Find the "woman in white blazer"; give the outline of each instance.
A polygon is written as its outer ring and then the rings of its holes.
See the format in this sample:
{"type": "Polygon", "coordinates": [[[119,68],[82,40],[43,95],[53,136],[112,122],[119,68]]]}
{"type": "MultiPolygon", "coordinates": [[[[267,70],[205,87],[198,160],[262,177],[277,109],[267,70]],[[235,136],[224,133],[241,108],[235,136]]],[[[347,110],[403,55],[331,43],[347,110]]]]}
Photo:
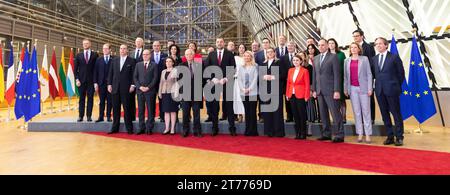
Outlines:
{"type": "Polygon", "coordinates": [[[360,144],[363,140],[363,128],[366,136],[366,144],[371,142],[370,136],[372,135],[371,111],[370,104],[370,97],[373,93],[372,76],[370,64],[369,60],[366,56],[362,56],[362,49],[360,45],[356,43],[352,43],[350,46],[350,57],[345,60],[344,65],[344,92],[346,96],[350,96],[351,101],[354,115],[356,129],[358,136],[358,141],[360,144]]]}

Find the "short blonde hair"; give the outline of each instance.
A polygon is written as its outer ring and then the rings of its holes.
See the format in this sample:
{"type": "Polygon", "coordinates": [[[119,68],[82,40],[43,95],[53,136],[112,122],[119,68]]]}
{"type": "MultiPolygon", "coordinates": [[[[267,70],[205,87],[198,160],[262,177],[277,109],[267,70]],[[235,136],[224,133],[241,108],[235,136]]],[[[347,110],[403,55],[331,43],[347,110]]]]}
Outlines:
{"type": "MultiPolygon", "coordinates": [[[[256,62],[255,61],[253,52],[249,51],[245,51],[243,55],[244,55],[248,54],[251,58],[251,60],[250,65],[255,66],[256,62]]],[[[244,66],[249,64],[246,62],[245,61],[244,66]]]]}

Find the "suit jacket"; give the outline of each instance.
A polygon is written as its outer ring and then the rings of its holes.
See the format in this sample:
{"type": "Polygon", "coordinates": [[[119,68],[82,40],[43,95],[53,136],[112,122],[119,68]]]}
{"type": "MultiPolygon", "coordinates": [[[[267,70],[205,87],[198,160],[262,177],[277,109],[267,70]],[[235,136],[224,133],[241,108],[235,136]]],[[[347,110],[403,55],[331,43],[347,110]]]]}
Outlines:
{"type": "Polygon", "coordinates": [[[143,92],[139,89],[141,86],[150,88],[150,90],[144,94],[155,94],[157,93],[158,83],[158,73],[159,75],[158,65],[154,63],[150,62],[148,65],[148,69],[146,71],[144,61],[141,62],[137,63],[134,72],[133,78],[134,84],[136,87],[136,93],[138,94],[142,94],[143,92]]]}
{"type": "Polygon", "coordinates": [[[123,93],[129,93],[130,86],[133,85],[133,75],[136,63],[135,64],[135,59],[130,57],[127,57],[124,63],[122,70],[120,70],[120,56],[118,56],[113,59],[112,66],[109,72],[108,77],[108,85],[112,85],[112,93],[110,94],[116,94],[120,92],[123,93]]]}
{"type": "Polygon", "coordinates": [[[320,65],[320,54],[314,57],[314,61],[313,78],[314,76],[313,85],[313,90],[319,95],[329,96],[333,96],[334,92],[340,92],[342,86],[341,69],[337,55],[329,52],[328,51],[323,61],[322,65],[320,65]]]}
{"type": "Polygon", "coordinates": [[[93,82],[98,84],[100,86],[107,85],[107,80],[110,68],[114,58],[114,56],[110,56],[109,59],[108,63],[106,64],[104,56],[100,57],[98,57],[96,61],[94,71],[94,75],[93,82]]]}
{"type": "Polygon", "coordinates": [[[84,52],[78,53],[75,59],[74,65],[75,73],[74,71],[75,76],[75,79],[78,79],[82,84],[86,83],[89,84],[93,84],[93,74],[95,66],[96,60],[98,58],[98,54],[95,52],[91,50],[91,54],[89,59],[88,62],[85,61],[84,52]]]}
{"type": "Polygon", "coordinates": [[[281,54],[280,47],[277,47],[275,50],[277,58],[279,58],[279,59],[284,56],[288,53],[287,47],[285,45],[284,54],[282,57],[281,54]]]}
{"type": "Polygon", "coordinates": [[[261,50],[256,53],[255,54],[255,62],[260,66],[266,61],[264,53],[264,50],[261,50]]]}
{"type": "Polygon", "coordinates": [[[132,52],[130,56],[131,58],[135,59],[136,63],[144,61],[143,60],[143,56],[142,56],[144,48],[141,48],[139,52],[140,52],[137,58],[136,55],[136,49],[132,52]]]}
{"type": "Polygon", "coordinates": [[[289,69],[288,73],[287,82],[286,93],[286,97],[292,98],[293,94],[293,89],[295,89],[295,97],[298,99],[303,99],[308,100],[310,97],[310,78],[309,73],[307,68],[301,67],[299,72],[294,82],[294,78],[295,68],[296,67],[289,69]]]}
{"type": "Polygon", "coordinates": [[[167,72],[167,69],[162,71],[161,77],[160,78],[158,95],[167,94],[176,94],[173,96],[177,96],[178,92],[178,86],[177,69],[175,68],[173,68],[171,72],[169,74],[167,78],[167,80],[165,76],[167,72]]]}
{"type": "Polygon", "coordinates": [[[379,62],[379,54],[372,58],[372,63],[374,64],[375,74],[375,92],[380,96],[382,92],[388,96],[400,96],[402,90],[401,86],[405,78],[405,74],[402,61],[398,55],[388,52],[385,58],[386,58],[382,69],[380,71],[379,62]]]}
{"type": "Polygon", "coordinates": [[[363,42],[362,46],[363,52],[362,56],[367,56],[369,60],[369,62],[371,66],[372,75],[376,74],[374,73],[375,69],[374,70],[374,65],[370,59],[374,57],[376,53],[375,52],[374,47],[370,44],[366,43],[368,42],[363,42]]]}
{"type": "Polygon", "coordinates": [[[158,69],[159,73],[158,75],[160,76],[162,71],[165,69],[166,69],[165,63],[165,59],[169,56],[161,51],[160,54],[160,58],[159,56],[160,60],[159,63],[156,63],[155,58],[155,56],[153,52],[151,55],[151,62],[155,63],[156,64],[158,65],[158,69]]]}
{"type": "MultiPolygon", "coordinates": [[[[202,66],[202,64],[194,60],[193,65],[194,76],[192,77],[191,78],[191,88],[190,86],[191,94],[191,100],[195,100],[195,90],[195,82],[194,80],[199,77],[201,78],[202,82],[202,88],[201,92],[203,92],[203,88],[206,84],[206,80],[207,79],[203,78],[203,72],[205,68],[205,66],[202,66]]],[[[184,62],[179,65],[181,67],[185,67],[188,69],[189,69],[188,62],[184,62]]],[[[179,75],[181,76],[177,79],[180,80],[184,77],[189,75],[179,75]]],[[[183,86],[180,90],[180,91],[182,94],[184,89],[185,91],[185,86],[183,86]]],[[[203,97],[203,94],[198,94],[199,97],[203,97]]]]}
{"type": "MultiPolygon", "coordinates": [[[[222,56],[222,60],[221,64],[219,64],[218,59],[217,50],[216,50],[208,55],[208,57],[205,62],[205,67],[212,66],[219,66],[221,69],[223,78],[226,78],[230,81],[234,78],[234,71],[232,71],[228,73],[226,71],[226,67],[231,67],[236,68],[236,64],[234,55],[230,52],[225,49],[224,48],[222,56]]],[[[218,78],[218,76],[214,74],[212,78],[222,79],[222,78],[218,78]]]]}
{"type": "MultiPolygon", "coordinates": [[[[371,66],[369,62],[369,58],[365,56],[359,56],[358,61],[358,79],[360,87],[361,93],[367,94],[369,91],[373,91],[373,77],[371,71],[371,66]]],[[[344,65],[344,91],[351,95],[351,89],[350,91],[351,83],[351,73],[350,66],[352,58],[350,57],[345,60],[344,65]]]]}
{"type": "MultiPolygon", "coordinates": [[[[282,90],[285,88],[281,86],[286,82],[286,78],[282,73],[281,75],[282,70],[282,66],[280,60],[274,60],[271,65],[269,69],[268,66],[268,61],[264,62],[261,66],[261,68],[263,68],[267,69],[267,74],[275,76],[275,80],[279,80],[279,86],[274,86],[276,87],[274,88],[279,90],[279,95],[285,94],[283,93],[286,92],[282,90]],[[273,67],[279,67],[279,74],[275,74],[273,67]]],[[[268,93],[272,93],[271,91],[271,87],[272,81],[268,81],[268,93]]],[[[263,76],[262,74],[261,76],[263,76]]]]}
{"type": "MultiPolygon", "coordinates": [[[[282,68],[282,72],[279,73],[283,74],[284,79],[285,78],[287,78],[289,69],[293,67],[294,67],[291,60],[290,61],[289,56],[287,52],[286,55],[282,56],[280,59],[281,66],[282,68]]],[[[287,81],[283,80],[284,83],[287,83],[285,82],[287,81]]],[[[295,56],[294,54],[293,58],[295,56]]]]}

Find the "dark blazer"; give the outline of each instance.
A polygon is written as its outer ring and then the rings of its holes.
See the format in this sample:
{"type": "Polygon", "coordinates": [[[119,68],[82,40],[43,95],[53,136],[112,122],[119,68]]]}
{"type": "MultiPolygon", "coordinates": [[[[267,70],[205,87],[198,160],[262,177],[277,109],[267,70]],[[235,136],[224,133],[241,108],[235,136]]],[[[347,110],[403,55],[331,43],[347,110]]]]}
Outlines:
{"type": "Polygon", "coordinates": [[[260,67],[265,61],[264,50],[261,50],[256,53],[255,54],[255,61],[260,67]]]}
{"type": "Polygon", "coordinates": [[[363,53],[362,55],[368,57],[370,62],[372,74],[373,75],[375,70],[374,69],[374,65],[370,59],[374,57],[375,55],[376,54],[373,46],[364,41],[362,45],[363,53]]]}
{"type": "Polygon", "coordinates": [[[158,85],[158,76],[159,72],[157,64],[151,62],[148,64],[148,68],[146,71],[144,61],[141,62],[137,63],[134,72],[133,78],[134,84],[136,87],[136,93],[138,94],[142,94],[143,92],[139,89],[141,86],[150,88],[150,90],[144,94],[155,94],[159,91],[157,91],[158,85]]]}
{"type": "MultiPolygon", "coordinates": [[[[279,48],[278,46],[275,50],[277,58],[279,58],[279,59],[285,55],[281,56],[280,46],[279,48]]],[[[285,45],[284,54],[286,55],[288,52],[287,48],[285,45]]]]}
{"type": "Polygon", "coordinates": [[[388,52],[382,70],[380,70],[379,63],[379,54],[372,58],[372,63],[374,64],[375,74],[375,91],[379,96],[382,92],[388,96],[400,96],[402,90],[401,86],[405,78],[405,74],[402,61],[398,55],[388,52]]]}
{"type": "MultiPolygon", "coordinates": [[[[194,100],[195,95],[194,94],[194,89],[195,91],[194,85],[194,81],[195,77],[199,77],[202,78],[202,86],[203,88],[206,84],[206,80],[207,79],[203,78],[203,72],[205,68],[205,66],[201,66],[203,65],[194,61],[193,65],[194,73],[194,77],[191,77],[191,85],[192,87],[190,88],[191,92],[191,100],[194,100]]],[[[180,67],[183,66],[188,68],[189,70],[188,63],[189,62],[184,62],[179,65],[180,67]]],[[[177,79],[180,80],[185,76],[188,76],[186,75],[179,75],[181,76],[177,79]]],[[[183,93],[184,88],[183,86],[180,90],[180,93],[183,93]]],[[[199,96],[204,96],[201,94],[199,94],[199,96]]]]}
{"type": "Polygon", "coordinates": [[[105,59],[103,55],[102,57],[98,57],[96,61],[94,71],[94,75],[93,82],[98,84],[99,86],[106,85],[107,85],[107,79],[112,62],[113,62],[114,56],[110,56],[109,59],[108,64],[105,63],[105,59]]]}
{"type": "Polygon", "coordinates": [[[129,93],[130,86],[133,85],[133,75],[136,63],[135,64],[135,59],[128,56],[123,66],[122,70],[120,70],[120,56],[118,56],[113,59],[112,66],[109,72],[108,77],[108,85],[112,85],[112,93],[110,94],[116,94],[120,92],[125,93],[129,93]]]}
{"type": "Polygon", "coordinates": [[[74,66],[75,71],[74,73],[75,75],[75,79],[78,79],[82,84],[84,83],[93,84],[93,74],[95,66],[96,60],[98,58],[98,54],[95,52],[91,50],[91,53],[90,58],[86,64],[86,62],[84,56],[84,51],[78,54],[77,55],[75,59],[74,66]]]}
{"type": "Polygon", "coordinates": [[[341,69],[337,55],[329,52],[328,51],[323,61],[322,66],[320,66],[320,54],[315,56],[314,60],[313,79],[313,84],[312,88],[318,95],[322,94],[325,96],[333,96],[334,92],[340,92],[342,87],[341,69]]]}
{"type": "MultiPolygon", "coordinates": [[[[168,55],[162,52],[160,52],[160,60],[158,64],[157,64],[158,66],[159,76],[163,70],[166,69],[165,63],[165,59],[169,56],[168,55]]],[[[154,56],[155,58],[154,51],[151,55],[151,62],[152,62],[156,64],[155,60],[154,56]]]]}
{"type": "MultiPolygon", "coordinates": [[[[212,66],[217,66],[221,67],[222,71],[222,75],[228,79],[228,81],[231,81],[234,77],[234,71],[232,71],[227,74],[226,71],[226,67],[231,67],[235,68],[236,66],[235,58],[233,54],[225,49],[222,51],[224,51],[222,55],[222,62],[219,66],[218,59],[217,50],[216,50],[208,55],[208,57],[205,62],[205,67],[212,66]]],[[[215,75],[214,74],[212,78],[222,79],[223,78],[219,78],[215,75]]]]}
{"type": "Polygon", "coordinates": [[[142,48],[141,47],[140,52],[137,58],[136,57],[136,49],[131,53],[130,57],[134,59],[135,59],[136,63],[144,61],[143,60],[143,55],[142,57],[143,51],[146,49],[142,48]]]}
{"type": "MultiPolygon", "coordinates": [[[[272,75],[276,77],[274,78],[277,80],[279,80],[279,86],[277,86],[274,88],[279,90],[279,95],[281,95],[282,96],[285,92],[285,85],[283,88],[282,85],[286,84],[287,75],[284,75],[280,73],[284,71],[283,69],[282,71],[282,65],[280,60],[274,60],[272,64],[269,69],[267,68],[268,66],[268,61],[264,62],[260,67],[262,68],[268,69],[267,73],[268,75],[272,75]],[[279,72],[280,74],[275,74],[275,72],[273,72],[273,67],[279,67],[279,72]]],[[[267,92],[268,90],[268,93],[271,93],[271,86],[270,86],[272,82],[270,80],[268,86],[267,92]]],[[[261,76],[263,76],[262,74],[261,76]]]]}

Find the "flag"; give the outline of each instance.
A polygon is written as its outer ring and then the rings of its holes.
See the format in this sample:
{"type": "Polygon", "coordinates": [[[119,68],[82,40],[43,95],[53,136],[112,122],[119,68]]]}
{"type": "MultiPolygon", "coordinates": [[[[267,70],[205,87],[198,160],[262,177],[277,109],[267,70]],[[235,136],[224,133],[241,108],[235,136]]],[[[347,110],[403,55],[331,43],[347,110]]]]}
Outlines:
{"type": "Polygon", "coordinates": [[[425,66],[422,60],[417,43],[416,37],[414,35],[412,42],[411,58],[410,65],[408,85],[411,93],[411,101],[412,113],[417,120],[421,124],[436,114],[436,110],[432,93],[430,89],[428,80],[426,74],[425,70],[425,66]]]}
{"type": "Polygon", "coordinates": [[[76,87],[75,86],[74,66],[74,63],[73,50],[71,49],[69,61],[69,65],[67,71],[67,81],[66,83],[67,89],[66,91],[69,97],[71,97],[75,95],[78,95],[78,91],[76,87]]]}
{"type": "Polygon", "coordinates": [[[60,98],[63,98],[65,96],[66,86],[66,76],[65,65],[64,48],[62,48],[61,63],[60,63],[58,75],[59,81],[58,89],[60,98]]]}
{"type": "MultiPolygon", "coordinates": [[[[400,109],[403,119],[404,120],[405,120],[412,116],[411,101],[411,96],[407,82],[406,78],[405,78],[402,85],[402,93],[400,96],[400,109]]],[[[392,54],[396,54],[399,55],[399,54],[395,37],[393,34],[391,44],[390,51],[392,54]]]]}
{"type": "MultiPolygon", "coordinates": [[[[5,99],[7,100],[8,104],[8,105],[12,105],[12,103],[15,97],[15,81],[16,79],[14,71],[15,71],[14,58],[14,52],[13,54],[14,49],[11,41],[10,47],[9,66],[8,64],[7,79],[6,90],[5,99]]],[[[22,53],[25,51],[22,49],[23,52],[22,53]]]]}
{"type": "Polygon", "coordinates": [[[40,89],[41,101],[44,102],[49,96],[49,81],[48,64],[47,47],[45,47],[43,57],[42,65],[40,73],[40,89]]]}
{"type": "Polygon", "coordinates": [[[56,56],[54,48],[52,54],[52,59],[51,64],[49,67],[49,91],[52,98],[53,99],[55,99],[58,95],[58,91],[57,86],[59,86],[58,78],[56,72],[56,56]]]}
{"type": "Polygon", "coordinates": [[[5,91],[4,78],[3,55],[3,49],[0,45],[0,103],[4,103],[3,102],[5,99],[5,91]]]}
{"type": "Polygon", "coordinates": [[[23,49],[25,52],[23,60],[19,64],[20,70],[19,68],[18,74],[18,78],[16,81],[16,89],[15,87],[16,93],[16,101],[14,109],[15,113],[16,119],[20,119],[20,118],[25,115],[24,110],[26,110],[25,100],[27,99],[25,92],[25,85],[26,85],[25,81],[26,73],[28,70],[29,59],[29,55],[28,48],[23,49]]]}
{"type": "Polygon", "coordinates": [[[25,74],[25,81],[24,93],[26,98],[25,99],[23,106],[24,115],[25,119],[25,123],[29,121],[38,114],[40,113],[41,106],[40,101],[41,101],[39,89],[39,78],[37,57],[36,46],[35,46],[33,50],[31,61],[28,65],[28,69],[26,69],[25,74]]]}

